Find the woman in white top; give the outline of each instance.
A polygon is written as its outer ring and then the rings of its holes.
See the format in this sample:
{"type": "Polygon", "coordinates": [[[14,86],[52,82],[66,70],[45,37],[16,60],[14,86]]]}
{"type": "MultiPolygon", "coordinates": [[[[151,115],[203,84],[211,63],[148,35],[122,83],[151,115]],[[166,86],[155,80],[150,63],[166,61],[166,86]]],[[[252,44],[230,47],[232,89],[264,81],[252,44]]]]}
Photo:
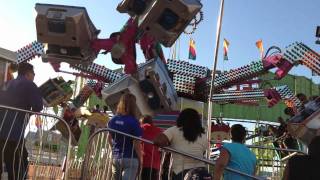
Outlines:
{"type": "MultiPolygon", "coordinates": [[[[176,150],[184,152],[192,155],[198,157],[203,158],[206,150],[208,146],[208,142],[206,136],[205,131],[201,124],[200,116],[196,110],[189,108],[182,111],[177,119],[177,124],[159,135],[154,141],[155,144],[159,146],[169,146],[176,150]]],[[[173,153],[173,162],[172,166],[173,170],[173,180],[179,180],[183,179],[184,175],[191,169],[198,167],[205,167],[205,164],[196,160],[189,158],[173,153]]]]}

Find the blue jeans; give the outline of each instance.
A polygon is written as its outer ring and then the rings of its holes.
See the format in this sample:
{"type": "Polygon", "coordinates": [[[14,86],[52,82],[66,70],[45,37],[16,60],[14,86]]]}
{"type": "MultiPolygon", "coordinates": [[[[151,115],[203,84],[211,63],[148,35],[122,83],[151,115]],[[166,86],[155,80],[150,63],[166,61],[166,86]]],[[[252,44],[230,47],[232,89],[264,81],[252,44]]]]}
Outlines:
{"type": "Polygon", "coordinates": [[[135,158],[124,158],[122,159],[113,159],[112,166],[112,179],[115,180],[135,180],[138,174],[139,161],[135,158]]]}

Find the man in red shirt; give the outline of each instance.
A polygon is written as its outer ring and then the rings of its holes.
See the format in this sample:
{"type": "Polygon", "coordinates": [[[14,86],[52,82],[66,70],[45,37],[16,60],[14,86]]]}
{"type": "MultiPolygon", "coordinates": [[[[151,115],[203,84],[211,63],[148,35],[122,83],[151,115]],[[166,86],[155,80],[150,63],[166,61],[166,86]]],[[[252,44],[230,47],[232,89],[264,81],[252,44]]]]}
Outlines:
{"type": "MultiPolygon", "coordinates": [[[[159,179],[159,175],[160,163],[161,155],[159,151],[159,148],[150,144],[144,142],[143,146],[143,150],[144,152],[142,170],[141,179],[144,180],[151,180],[149,179],[155,180],[159,179]]],[[[140,118],[141,125],[142,131],[143,129],[143,134],[142,138],[152,141],[155,137],[159,135],[162,131],[161,129],[155,126],[154,127],[153,121],[151,116],[146,115],[140,118]]]]}

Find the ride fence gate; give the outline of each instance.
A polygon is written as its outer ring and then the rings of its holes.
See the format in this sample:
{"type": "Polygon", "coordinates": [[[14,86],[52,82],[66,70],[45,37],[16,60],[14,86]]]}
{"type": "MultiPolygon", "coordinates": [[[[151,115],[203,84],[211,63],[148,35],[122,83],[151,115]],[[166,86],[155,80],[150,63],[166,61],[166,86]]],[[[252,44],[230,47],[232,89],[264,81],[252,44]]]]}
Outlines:
{"type": "MultiPolygon", "coordinates": [[[[10,122],[14,123],[19,120],[23,121],[23,127],[25,127],[25,132],[20,135],[18,146],[11,149],[16,155],[15,159],[10,160],[12,163],[17,162],[17,168],[13,170],[15,175],[14,179],[21,179],[25,178],[30,179],[80,179],[85,180],[89,179],[100,180],[104,180],[111,179],[113,174],[113,169],[114,159],[112,151],[112,145],[110,140],[110,136],[123,138],[123,147],[127,141],[138,141],[142,144],[149,144],[153,145],[153,142],[114,130],[107,128],[101,129],[97,131],[90,136],[86,151],[84,157],[77,157],[77,146],[71,146],[72,137],[70,128],[64,120],[56,116],[48,114],[31,112],[23,110],[0,105],[0,132],[4,131],[12,133],[12,127],[5,126],[4,121],[8,116],[13,117],[10,122]],[[23,169],[25,164],[23,163],[24,157],[22,156],[24,152],[22,147],[26,147],[28,170],[21,174],[19,168],[23,169]],[[60,132],[56,126],[57,122],[61,122],[68,133],[68,136],[60,132]]],[[[170,179],[171,170],[172,160],[163,154],[177,154],[186,158],[192,159],[196,161],[202,162],[207,169],[211,174],[215,163],[213,160],[196,157],[189,154],[166,147],[160,148],[162,159],[158,175],[158,179],[170,179]]],[[[0,148],[1,152],[1,164],[5,164],[5,160],[6,148],[9,148],[9,139],[2,139],[2,143],[0,148]]],[[[295,150],[280,149],[258,146],[253,146],[248,148],[254,148],[261,152],[262,150],[267,151],[289,151],[295,153],[301,153],[295,150]]],[[[290,156],[284,159],[280,159],[281,163],[274,160],[269,164],[273,164],[274,171],[282,171],[286,161],[290,156]]],[[[3,172],[1,178],[6,180],[8,176],[7,167],[3,165],[1,169],[3,172]]],[[[259,172],[268,168],[262,160],[258,166],[259,172]]],[[[254,179],[262,179],[255,176],[251,176],[232,169],[227,170],[250,177],[254,179]]],[[[152,165],[154,155],[159,149],[155,147],[152,149],[150,161],[152,165]]],[[[134,163],[129,160],[126,164],[126,168],[136,168],[134,163]]],[[[140,179],[141,171],[140,170],[136,177],[132,175],[131,179],[140,179]]],[[[279,179],[281,175],[275,173],[271,179],[279,179]]],[[[124,158],[118,157],[121,163],[124,158]]],[[[186,162],[179,162],[184,166],[186,162]]],[[[151,178],[152,174],[150,172],[149,177],[151,178]]],[[[129,150],[133,153],[133,148],[129,150]]]]}
{"type": "MultiPolygon", "coordinates": [[[[247,146],[256,156],[257,160],[256,171],[256,175],[265,179],[277,180],[281,180],[282,179],[284,170],[286,166],[288,160],[295,155],[300,154],[305,155],[306,153],[302,151],[294,149],[277,148],[273,146],[267,141],[269,140],[265,140],[263,145],[247,145],[247,146]],[[282,153],[282,156],[278,155],[282,153]]],[[[221,142],[212,141],[212,145],[216,144],[221,142]]],[[[217,148],[213,150],[217,151],[217,148]]],[[[215,157],[218,154],[214,154],[215,157]]]]}
{"type": "Polygon", "coordinates": [[[1,167],[0,176],[2,180],[8,179],[11,172],[13,175],[13,180],[28,179],[67,179],[71,146],[71,132],[69,127],[64,120],[54,115],[42,113],[38,113],[0,105],[0,150],[1,156],[0,161],[1,167]],[[64,130],[69,133],[64,137],[55,126],[59,122],[63,125],[64,130]],[[26,130],[21,132],[16,132],[15,125],[16,127],[18,123],[26,130]],[[17,134],[18,138],[13,141],[11,135],[13,134],[17,134]]]}
{"type": "MultiPolygon", "coordinates": [[[[153,142],[124,133],[109,128],[105,128],[97,131],[90,137],[86,152],[85,158],[82,169],[81,178],[82,180],[97,179],[111,179],[115,177],[115,167],[116,169],[114,158],[112,152],[112,145],[110,139],[110,135],[114,139],[119,138],[123,138],[123,148],[127,141],[131,141],[133,140],[141,142],[143,144],[149,144],[153,145],[153,142]]],[[[169,159],[162,153],[170,154],[174,153],[183,157],[191,159],[194,161],[198,161],[203,163],[203,167],[205,167],[208,172],[212,170],[215,162],[207,159],[196,157],[192,155],[166,147],[160,148],[162,156],[161,164],[157,178],[158,179],[170,179],[172,161],[169,163],[165,163],[165,159],[169,159]],[[165,165],[167,167],[162,167],[165,165]]],[[[120,161],[120,165],[122,170],[134,168],[135,164],[132,160],[127,161],[126,158],[117,157],[120,161]]],[[[227,167],[227,170],[249,177],[253,179],[261,179],[261,178],[249,175],[233,169],[227,167]]],[[[135,175],[129,177],[133,180],[137,179],[141,179],[141,170],[135,175]]],[[[151,152],[151,158],[158,149],[155,145],[151,152]]],[[[181,161],[182,167],[188,163],[183,161],[181,161]]],[[[150,172],[147,179],[153,179],[150,172]]],[[[155,159],[150,158],[151,165],[155,159]]],[[[134,148],[130,149],[133,156],[134,148]]],[[[125,176],[125,172],[121,175],[125,176]]],[[[187,176],[192,174],[186,174],[187,176]]],[[[140,170],[142,168],[137,168],[140,170]]]]}

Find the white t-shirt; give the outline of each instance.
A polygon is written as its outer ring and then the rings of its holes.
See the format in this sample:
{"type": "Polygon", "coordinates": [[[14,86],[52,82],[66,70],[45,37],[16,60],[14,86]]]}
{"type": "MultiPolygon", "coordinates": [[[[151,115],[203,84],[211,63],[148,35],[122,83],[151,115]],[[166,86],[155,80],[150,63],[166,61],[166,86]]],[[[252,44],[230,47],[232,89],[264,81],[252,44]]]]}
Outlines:
{"type": "MultiPolygon", "coordinates": [[[[170,147],[179,151],[181,151],[195,156],[201,158],[203,158],[205,154],[203,153],[207,150],[208,144],[208,140],[207,142],[206,134],[202,134],[202,136],[197,138],[195,142],[190,142],[184,138],[182,130],[175,126],[172,127],[167,129],[164,133],[170,142],[170,147]]],[[[205,163],[189,158],[173,153],[172,157],[173,159],[172,167],[175,174],[179,173],[183,170],[189,169],[197,167],[205,167],[205,163]]]]}

